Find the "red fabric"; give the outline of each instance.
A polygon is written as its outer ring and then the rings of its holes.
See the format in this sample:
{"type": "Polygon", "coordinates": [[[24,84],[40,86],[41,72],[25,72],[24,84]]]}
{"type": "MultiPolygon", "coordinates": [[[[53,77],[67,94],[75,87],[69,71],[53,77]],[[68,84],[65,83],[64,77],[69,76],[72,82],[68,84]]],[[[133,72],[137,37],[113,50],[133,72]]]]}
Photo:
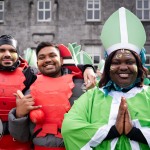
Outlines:
{"type": "Polygon", "coordinates": [[[58,48],[60,52],[61,57],[66,58],[72,58],[72,55],[69,49],[64,45],[62,44],[60,44],[59,43],[58,48]]]}
{"type": "Polygon", "coordinates": [[[16,100],[14,95],[13,94],[14,92],[15,94],[18,89],[21,90],[23,90],[25,87],[26,86],[22,83],[25,81],[25,77],[22,71],[22,69],[23,68],[19,67],[14,71],[13,72],[1,71],[0,74],[0,117],[2,120],[3,121],[7,121],[8,119],[8,113],[12,108],[16,107],[16,100]]]}
{"type": "MultiPolygon", "coordinates": [[[[72,56],[71,52],[70,51],[65,45],[61,44],[58,45],[58,46],[60,53],[64,60],[65,59],[73,59],[72,56]]],[[[74,73],[75,73],[77,78],[83,78],[82,72],[76,65],[78,64],[73,63],[75,64],[65,64],[64,66],[70,70],[74,73]]]]}
{"type": "Polygon", "coordinates": [[[20,66],[23,70],[24,69],[28,67],[28,62],[20,56],[19,55],[19,59],[21,62],[19,68],[20,66]]]}
{"type": "Polygon", "coordinates": [[[36,136],[39,137],[43,137],[47,135],[45,134],[53,134],[57,137],[62,137],[60,133],[59,134],[58,129],[61,129],[61,127],[64,116],[65,113],[68,112],[71,106],[70,105],[69,98],[71,97],[72,93],[72,89],[74,86],[74,84],[72,78],[74,75],[69,74],[57,78],[53,78],[42,75],[38,75],[37,78],[37,80],[32,84],[30,88],[31,90],[31,94],[35,100],[35,105],[42,105],[42,107],[41,109],[44,113],[45,118],[41,124],[36,124],[34,131],[36,131],[41,128],[42,128],[42,131],[36,136]]]}
{"type": "Polygon", "coordinates": [[[65,148],[58,147],[54,148],[48,147],[39,146],[35,146],[34,150],[65,150],[65,148]]]}
{"type": "Polygon", "coordinates": [[[0,119],[3,121],[8,121],[8,114],[9,112],[12,108],[16,107],[16,101],[15,97],[0,97],[0,119]]]}
{"type": "Polygon", "coordinates": [[[1,138],[0,139],[0,150],[31,150],[31,143],[30,142],[22,143],[17,141],[13,139],[14,138],[9,135],[5,135],[1,138]]]}
{"type": "Polygon", "coordinates": [[[41,109],[38,109],[30,111],[30,115],[29,113],[31,121],[36,124],[37,123],[42,123],[45,117],[44,113],[41,109]]]}
{"type": "Polygon", "coordinates": [[[65,67],[72,71],[72,75],[73,73],[75,77],[78,78],[83,79],[83,75],[81,70],[76,66],[75,65],[73,66],[68,66],[70,65],[66,66],[65,67]]]}

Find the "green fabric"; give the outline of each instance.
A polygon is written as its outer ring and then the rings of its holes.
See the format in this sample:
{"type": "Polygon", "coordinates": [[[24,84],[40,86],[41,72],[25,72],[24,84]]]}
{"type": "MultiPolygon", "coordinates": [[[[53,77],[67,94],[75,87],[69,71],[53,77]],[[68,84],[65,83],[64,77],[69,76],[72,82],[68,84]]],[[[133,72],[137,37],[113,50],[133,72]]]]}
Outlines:
{"type": "Polygon", "coordinates": [[[78,52],[78,54],[76,56],[79,64],[93,64],[91,57],[84,51],[82,51],[78,52]]]}
{"type": "Polygon", "coordinates": [[[132,150],[130,146],[129,147],[130,144],[128,138],[124,135],[122,135],[119,139],[116,146],[116,150],[132,150]]]}
{"type": "Polygon", "coordinates": [[[73,44],[69,43],[68,45],[68,49],[69,49],[76,64],[93,64],[93,62],[91,58],[88,53],[82,50],[81,49],[81,45],[77,45],[76,41],[75,43],[71,43],[73,44]]]}
{"type": "Polygon", "coordinates": [[[129,44],[130,43],[131,43],[135,45],[141,49],[142,49],[143,46],[146,40],[146,34],[143,26],[141,22],[137,16],[136,16],[128,10],[126,10],[127,20],[128,37],[129,44]]]}
{"type": "Polygon", "coordinates": [[[24,58],[28,63],[30,66],[38,68],[37,67],[37,59],[35,51],[30,48],[27,48],[24,52],[24,58]]]}
{"type": "Polygon", "coordinates": [[[101,33],[101,37],[100,37],[103,44],[106,50],[111,46],[117,43],[121,42],[120,29],[119,31],[120,27],[119,20],[119,15],[118,11],[116,12],[114,12],[108,19],[105,23],[102,29],[101,33]]]}
{"type": "Polygon", "coordinates": [[[100,63],[98,65],[98,69],[100,70],[104,67],[105,63],[105,60],[103,59],[101,59],[100,63]]]}
{"type": "Polygon", "coordinates": [[[142,91],[142,92],[137,94],[136,97],[131,98],[127,101],[128,105],[128,110],[129,108],[130,115],[132,119],[139,119],[141,126],[145,126],[150,127],[150,118],[148,117],[149,118],[146,117],[148,116],[150,116],[150,111],[147,110],[150,110],[150,91],[148,88],[148,91],[142,91]],[[138,101],[137,99],[138,96],[138,101]],[[146,118],[147,118],[146,120],[145,118],[146,118]]]}
{"type": "Polygon", "coordinates": [[[144,78],[144,83],[145,85],[149,85],[150,84],[150,80],[148,78],[144,78]]]}
{"type": "MultiPolygon", "coordinates": [[[[65,115],[65,118],[62,125],[62,134],[64,139],[65,147],[66,145],[66,150],[79,150],[88,143],[99,128],[103,126],[108,124],[111,105],[112,101],[112,97],[108,95],[109,96],[104,96],[104,93],[97,88],[95,88],[88,91],[79,98],[75,103],[71,109],[68,114],[65,115]]],[[[148,88],[135,95],[134,97],[127,99],[127,101],[129,112],[131,116],[131,119],[138,119],[142,127],[150,127],[150,110],[150,97],[150,87],[148,87],[148,88]]],[[[124,135],[122,135],[118,140],[115,150],[131,150],[131,145],[130,147],[129,139],[124,135]]],[[[110,140],[108,140],[101,143],[96,147],[92,149],[94,150],[110,150],[110,140]]],[[[139,143],[141,150],[149,150],[149,149],[148,145],[142,144],[139,143]]]]}
{"type": "Polygon", "coordinates": [[[77,45],[77,42],[73,42],[75,43],[71,43],[71,44],[74,49],[77,45]]]}
{"type": "Polygon", "coordinates": [[[65,145],[67,150],[78,150],[86,144],[91,138],[100,126],[102,126],[108,123],[108,119],[110,111],[110,103],[111,105],[112,98],[108,96],[107,98],[107,102],[105,98],[101,99],[99,98],[104,96],[103,93],[98,90],[95,90],[95,91],[92,89],[85,94],[84,94],[76,101],[75,102],[71,110],[68,114],[65,115],[65,120],[62,127],[62,132],[64,139],[65,145]],[[98,113],[100,112],[96,110],[98,109],[102,110],[103,108],[107,108],[102,112],[104,113],[98,113]],[[94,107],[94,109],[88,109],[87,111],[87,108],[91,108],[94,107]],[[93,95],[97,96],[93,99],[93,95]],[[68,134],[66,133],[67,131],[68,133],[68,134]],[[105,107],[108,106],[109,106],[109,107],[105,107]]]}
{"type": "MultiPolygon", "coordinates": [[[[147,110],[150,110],[150,89],[149,87],[147,91],[142,91],[142,92],[137,94],[136,97],[131,98],[127,101],[128,105],[128,109],[130,113],[131,119],[132,117],[132,121],[134,119],[138,119],[142,127],[150,127],[150,111],[147,110]],[[138,96],[138,101],[137,99],[138,96]]],[[[148,150],[150,149],[147,145],[143,144],[140,143],[140,146],[141,150],[148,150]]]]}
{"type": "Polygon", "coordinates": [[[71,43],[68,43],[68,48],[70,51],[73,57],[74,49],[71,43]]]}
{"type": "Polygon", "coordinates": [[[76,55],[80,52],[81,48],[81,45],[77,45],[76,47],[74,47],[75,56],[76,55]]]}
{"type": "Polygon", "coordinates": [[[146,41],[146,35],[145,30],[139,18],[130,11],[122,7],[121,7],[110,16],[106,21],[102,29],[100,38],[102,42],[104,47],[106,50],[111,48],[112,50],[113,51],[119,49],[126,48],[126,46],[128,47],[127,48],[132,50],[135,51],[131,45],[133,45],[139,50],[143,48],[146,41]],[[121,44],[116,48],[116,47],[112,47],[116,44],[121,44]],[[122,20],[119,19],[123,19],[126,23],[122,24],[122,20]],[[124,13],[121,12],[125,12],[125,15],[124,17],[123,15],[124,13]],[[122,36],[125,39],[121,39],[122,36]],[[124,28],[119,28],[122,27],[124,28]],[[126,16],[126,20],[125,18],[126,16]],[[128,44],[128,46],[126,45],[128,44]],[[126,29],[128,30],[125,30],[126,29]]]}
{"type": "Polygon", "coordinates": [[[75,51],[74,50],[74,46],[73,48],[72,43],[71,45],[69,42],[68,47],[71,53],[76,65],[78,64],[78,60],[77,60],[75,51]]]}

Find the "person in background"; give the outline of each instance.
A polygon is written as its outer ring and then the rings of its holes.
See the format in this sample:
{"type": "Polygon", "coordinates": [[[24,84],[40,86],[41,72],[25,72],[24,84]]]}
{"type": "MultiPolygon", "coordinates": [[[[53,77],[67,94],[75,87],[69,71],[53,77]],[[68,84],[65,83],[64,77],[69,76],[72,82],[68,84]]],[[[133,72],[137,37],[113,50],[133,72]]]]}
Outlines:
{"type": "Polygon", "coordinates": [[[150,150],[150,87],[143,84],[144,77],[145,77],[147,72],[142,63],[144,55],[143,47],[146,40],[146,36],[144,28],[139,19],[131,12],[123,7],[122,7],[111,15],[105,23],[101,33],[101,39],[107,54],[103,73],[99,83],[99,87],[89,90],[85,93],[75,102],[73,106],[67,114],[65,114],[61,132],[64,140],[65,146],[67,150],[136,150],[150,150]]]}
{"type": "Polygon", "coordinates": [[[23,142],[32,141],[34,146],[35,150],[49,149],[61,150],[65,149],[63,141],[61,134],[61,126],[64,115],[70,108],[73,104],[75,99],[76,99],[83,93],[82,86],[84,82],[81,71],[75,72],[71,72],[66,68],[62,67],[63,65],[63,61],[64,54],[62,50],[65,48],[61,46],[61,47],[48,42],[41,42],[36,49],[37,61],[37,65],[40,72],[37,76],[37,80],[31,85],[30,90],[30,94],[24,95],[16,93],[16,101],[17,105],[9,114],[9,130],[11,135],[17,140],[23,142]]]}
{"type": "Polygon", "coordinates": [[[24,93],[28,88],[29,90],[30,85],[35,81],[36,77],[32,68],[28,66],[27,62],[19,56],[18,52],[19,52],[18,44],[16,40],[12,36],[8,35],[4,35],[0,36],[0,136],[1,134],[0,143],[0,149],[3,150],[16,150],[20,149],[22,150],[26,150],[30,149],[31,142],[22,143],[18,141],[13,139],[8,130],[8,114],[11,109],[16,106],[16,100],[13,94],[14,93],[15,93],[17,89],[19,89],[24,93]]]}

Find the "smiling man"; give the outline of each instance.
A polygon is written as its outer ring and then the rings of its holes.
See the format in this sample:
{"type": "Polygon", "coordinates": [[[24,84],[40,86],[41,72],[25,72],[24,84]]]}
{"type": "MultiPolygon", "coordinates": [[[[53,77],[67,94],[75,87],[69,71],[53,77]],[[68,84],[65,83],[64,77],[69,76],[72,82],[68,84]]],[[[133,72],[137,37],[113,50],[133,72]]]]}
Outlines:
{"type": "Polygon", "coordinates": [[[8,66],[12,66],[16,61],[17,63],[18,55],[16,49],[12,46],[10,45],[1,45],[0,48],[0,59],[1,65],[7,67],[8,66]]]}
{"type": "Polygon", "coordinates": [[[61,56],[60,58],[60,53],[58,49],[52,46],[48,46],[43,48],[38,52],[37,59],[37,64],[39,69],[41,73],[47,76],[54,77],[56,78],[57,77],[61,76],[61,67],[63,64],[63,60],[61,56]]]}
{"type": "MultiPolygon", "coordinates": [[[[14,109],[10,112],[9,117],[10,125],[9,129],[14,138],[20,141],[24,142],[32,140],[34,145],[35,150],[47,149],[50,150],[65,150],[63,141],[61,133],[61,126],[65,113],[69,111],[75,100],[82,94],[84,89],[82,89],[84,81],[82,75],[82,73],[79,69],[79,72],[74,72],[63,66],[64,62],[63,58],[65,54],[64,49],[59,45],[55,45],[49,42],[41,42],[36,49],[37,61],[37,65],[40,72],[37,76],[37,80],[31,85],[30,90],[30,94],[23,96],[16,95],[17,97],[17,104],[16,109],[14,109]],[[17,131],[18,126],[22,133],[17,131]],[[28,116],[28,115],[30,112],[30,122],[28,116]]],[[[69,51],[68,49],[65,50],[69,51]]]]}
{"type": "Polygon", "coordinates": [[[4,35],[0,37],[0,68],[5,68],[1,70],[6,70],[6,69],[10,70],[11,67],[12,69],[14,65],[14,69],[15,67],[18,63],[19,55],[18,57],[17,48],[17,41],[14,40],[16,39],[14,39],[10,36],[4,35]]]}
{"type": "Polygon", "coordinates": [[[9,132],[8,127],[9,127],[8,120],[8,114],[11,109],[15,107],[16,107],[16,100],[13,94],[15,93],[17,89],[19,89],[24,93],[36,79],[36,75],[35,77],[34,72],[28,65],[27,62],[20,57],[18,53],[18,44],[17,42],[12,36],[8,35],[4,35],[0,36],[0,123],[0,133],[1,137],[0,144],[0,149],[7,150],[11,149],[14,150],[20,149],[25,150],[30,149],[31,143],[28,142],[24,143],[19,142],[12,137],[9,132]]]}

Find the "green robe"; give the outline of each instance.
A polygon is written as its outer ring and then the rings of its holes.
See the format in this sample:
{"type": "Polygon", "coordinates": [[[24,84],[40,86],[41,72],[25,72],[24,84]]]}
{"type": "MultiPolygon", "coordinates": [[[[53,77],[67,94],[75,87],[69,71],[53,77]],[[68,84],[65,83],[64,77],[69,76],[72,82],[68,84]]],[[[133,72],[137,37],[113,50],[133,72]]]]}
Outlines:
{"type": "Polygon", "coordinates": [[[136,87],[125,93],[117,91],[111,91],[108,96],[104,95],[103,89],[96,88],[88,91],[84,94],[76,101],[71,109],[65,116],[62,127],[62,133],[64,140],[65,145],[67,150],[149,150],[150,142],[150,87],[145,86],[142,88],[138,88],[136,87]],[[118,112],[121,99],[122,96],[126,98],[129,112],[131,117],[132,122],[135,127],[139,128],[145,137],[149,145],[144,144],[133,141],[128,138],[124,135],[114,139],[110,140],[103,141],[107,135],[111,127],[115,124],[118,112]]]}

